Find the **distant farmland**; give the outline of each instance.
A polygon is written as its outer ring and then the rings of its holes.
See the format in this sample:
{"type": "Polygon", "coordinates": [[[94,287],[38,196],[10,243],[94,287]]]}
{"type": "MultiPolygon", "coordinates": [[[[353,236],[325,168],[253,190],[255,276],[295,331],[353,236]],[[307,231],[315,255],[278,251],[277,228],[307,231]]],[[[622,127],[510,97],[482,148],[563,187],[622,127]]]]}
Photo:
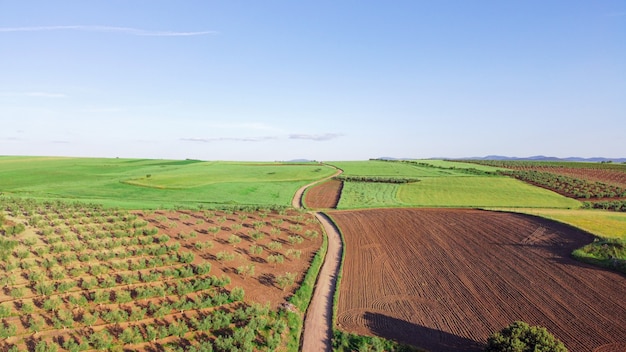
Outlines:
{"type": "Polygon", "coordinates": [[[417,179],[417,182],[399,183],[360,182],[345,181],[337,209],[389,207],[520,207],[553,208],[579,208],[582,204],[577,201],[547,190],[532,186],[512,178],[495,174],[500,169],[487,166],[441,161],[390,162],[386,161],[371,160],[358,162],[335,162],[331,164],[344,170],[343,177],[358,176],[417,179]]]}
{"type": "Polygon", "coordinates": [[[332,168],[314,163],[265,163],[209,162],[194,160],[159,160],[80,158],[24,157],[0,157],[0,192],[11,195],[41,199],[57,199],[88,202],[131,209],[158,208],[180,206],[187,207],[224,205],[276,205],[289,206],[296,190],[311,181],[331,175],[336,171],[332,168]]]}

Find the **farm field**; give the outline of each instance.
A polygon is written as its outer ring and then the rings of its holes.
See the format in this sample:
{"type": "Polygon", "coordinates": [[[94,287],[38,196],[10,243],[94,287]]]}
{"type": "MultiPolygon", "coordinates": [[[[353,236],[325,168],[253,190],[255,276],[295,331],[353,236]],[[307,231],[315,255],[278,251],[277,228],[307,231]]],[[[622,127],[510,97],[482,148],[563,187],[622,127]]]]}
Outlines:
{"type": "Polygon", "coordinates": [[[580,208],[580,202],[562,196],[550,191],[532,186],[511,178],[500,176],[445,176],[421,178],[419,182],[401,184],[388,184],[360,182],[345,182],[337,209],[344,209],[382,207],[491,207],[497,206],[508,207],[580,208]]]}
{"type": "Polygon", "coordinates": [[[304,207],[318,209],[323,208],[335,208],[340,198],[343,185],[343,182],[336,180],[329,180],[316,185],[307,190],[304,196],[304,207]]]}
{"type": "Polygon", "coordinates": [[[578,198],[626,198],[626,164],[575,162],[547,162],[525,161],[509,161],[475,160],[476,165],[495,166],[512,170],[505,173],[537,185],[551,189],[567,196],[578,198]]]}
{"type": "Polygon", "coordinates": [[[65,350],[104,349],[144,350],[211,349],[228,352],[234,348],[268,351],[284,350],[288,333],[286,313],[279,313],[279,308],[293,293],[322,242],[322,228],[312,215],[294,210],[222,211],[159,210],[155,211],[131,211],[90,206],[78,203],[42,202],[0,197],[0,207],[3,211],[5,230],[22,224],[22,230],[0,237],[0,281],[4,289],[0,292],[0,350],[38,350],[60,348],[65,350]]]}
{"type": "Polygon", "coordinates": [[[343,184],[337,209],[347,209],[389,207],[518,207],[541,208],[579,208],[582,203],[551,191],[530,185],[506,176],[496,174],[500,169],[495,167],[459,162],[436,160],[383,161],[378,159],[367,161],[339,162],[329,163],[345,171],[342,175],[343,184]]]}
{"type": "Polygon", "coordinates": [[[335,169],[315,163],[249,163],[188,160],[159,160],[125,159],[30,157],[6,157],[0,157],[0,192],[11,195],[41,199],[59,199],[80,201],[130,209],[186,207],[212,207],[225,204],[234,205],[260,204],[289,206],[296,190],[308,182],[332,175],[335,169]]]}
{"type": "MultiPolygon", "coordinates": [[[[0,337],[6,336],[0,350],[35,350],[37,345],[76,350],[73,344],[128,349],[176,350],[176,345],[191,350],[211,345],[214,350],[227,351],[242,339],[256,350],[296,349],[300,328],[287,318],[282,303],[291,298],[322,243],[322,228],[310,213],[288,208],[298,188],[333,175],[336,168],[318,163],[263,163],[214,161],[25,157],[0,157],[0,215],[5,215],[4,236],[0,237],[0,284],[0,337]],[[225,319],[224,326],[213,328],[213,319],[225,319]],[[19,208],[38,203],[36,212],[19,208]]],[[[621,213],[580,209],[582,202],[498,173],[501,169],[487,165],[438,160],[384,161],[331,162],[345,172],[339,177],[322,182],[306,190],[302,204],[311,209],[345,209],[329,212],[346,236],[346,263],[358,261],[353,272],[344,271],[339,304],[339,329],[381,336],[433,350],[476,350],[489,334],[517,319],[545,326],[575,351],[582,346],[603,346],[602,351],[612,351],[610,336],[625,332],[609,325],[624,310],[623,303],[607,297],[624,289],[623,276],[607,283],[614,273],[569,259],[572,251],[595,240],[592,236],[567,226],[527,215],[460,208],[485,208],[539,215],[584,229],[601,237],[623,239],[626,218],[621,213]],[[589,324],[595,337],[584,337],[578,332],[589,324]],[[607,302],[618,307],[606,314],[607,302]],[[355,252],[349,248],[365,240],[355,252]],[[410,208],[457,208],[453,209],[405,209],[410,208]],[[356,211],[361,208],[391,208],[356,211]],[[598,302],[587,302],[595,294],[598,302]]],[[[603,266],[616,255],[609,246],[603,266]]],[[[301,313],[307,309],[298,298],[293,301],[301,313]]]]}
{"type": "Polygon", "coordinates": [[[588,168],[574,167],[560,167],[558,168],[546,166],[537,166],[528,168],[526,167],[513,168],[517,170],[528,170],[526,169],[535,170],[541,172],[548,172],[560,175],[569,176],[569,177],[586,179],[591,181],[595,181],[626,188],[626,167],[619,169],[588,168]]]}
{"type": "Polygon", "coordinates": [[[576,261],[569,256],[572,251],[592,241],[592,236],[569,226],[529,215],[462,209],[373,209],[328,212],[340,228],[345,239],[345,257],[336,318],[339,329],[357,333],[387,337],[433,351],[479,351],[489,335],[516,320],[546,327],[572,351],[621,351],[626,345],[626,325],[622,324],[626,311],[626,303],[620,293],[626,291],[626,282],[622,275],[576,261]]]}
{"type": "Polygon", "coordinates": [[[398,193],[398,200],[402,203],[407,205],[425,207],[484,207],[495,206],[553,208],[580,208],[580,202],[562,196],[550,191],[529,185],[511,178],[494,176],[475,176],[473,177],[453,177],[425,178],[419,182],[400,186],[398,193]]]}
{"type": "MultiPolygon", "coordinates": [[[[327,162],[332,165],[344,171],[343,175],[348,176],[366,176],[403,177],[424,177],[447,176],[453,175],[462,176],[467,174],[459,170],[445,169],[422,165],[407,162],[395,161],[367,160],[369,161],[347,161],[327,162]]],[[[455,166],[459,167],[457,163],[450,163],[450,168],[455,166]]],[[[467,167],[479,167],[471,164],[467,167]]],[[[482,167],[496,170],[498,169],[487,167],[482,167]]],[[[427,162],[421,160],[417,162],[427,162]]]]}
{"type": "Polygon", "coordinates": [[[597,210],[565,209],[544,209],[512,208],[504,208],[499,210],[508,211],[535,215],[561,222],[582,229],[599,237],[606,238],[626,239],[626,213],[620,212],[597,210]]]}

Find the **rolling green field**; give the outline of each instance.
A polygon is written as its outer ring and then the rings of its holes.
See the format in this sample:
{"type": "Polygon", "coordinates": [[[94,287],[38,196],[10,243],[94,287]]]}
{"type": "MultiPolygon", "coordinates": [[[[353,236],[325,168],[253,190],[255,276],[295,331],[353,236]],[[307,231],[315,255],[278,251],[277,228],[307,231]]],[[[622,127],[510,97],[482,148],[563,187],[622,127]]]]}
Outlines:
{"type": "Polygon", "coordinates": [[[541,188],[535,187],[511,178],[494,176],[476,176],[474,177],[448,177],[424,178],[421,182],[400,186],[397,197],[400,202],[416,206],[437,207],[478,207],[499,206],[522,207],[559,208],[580,208],[580,202],[541,188]]]}
{"type": "Polygon", "coordinates": [[[252,163],[187,160],[162,160],[83,158],[27,157],[0,157],[0,192],[10,195],[40,199],[55,199],[83,201],[130,209],[185,207],[224,205],[276,205],[289,206],[296,189],[307,183],[334,174],[333,168],[315,163],[252,163]]]}
{"type": "Polygon", "coordinates": [[[467,168],[490,173],[496,168],[477,166],[468,164],[435,160],[419,160],[414,163],[402,162],[389,162],[372,160],[357,162],[334,162],[331,164],[343,169],[346,176],[367,176],[404,177],[419,178],[419,182],[397,184],[362,182],[345,182],[338,208],[343,209],[383,207],[405,207],[409,206],[424,207],[517,207],[540,208],[579,208],[582,203],[541,188],[535,187],[509,177],[493,175],[487,176],[467,172],[467,168]]]}

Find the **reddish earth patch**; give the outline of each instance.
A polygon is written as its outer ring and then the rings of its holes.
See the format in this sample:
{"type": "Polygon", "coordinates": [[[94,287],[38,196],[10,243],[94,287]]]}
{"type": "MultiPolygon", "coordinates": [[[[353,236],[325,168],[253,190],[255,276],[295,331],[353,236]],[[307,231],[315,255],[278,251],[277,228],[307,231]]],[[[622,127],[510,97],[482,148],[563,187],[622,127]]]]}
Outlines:
{"type": "Polygon", "coordinates": [[[570,258],[570,251],[592,241],[592,236],[576,229],[539,218],[518,214],[452,209],[381,209],[330,213],[345,236],[345,260],[340,288],[337,321],[339,328],[355,333],[381,336],[435,351],[480,351],[489,335],[516,320],[544,326],[557,337],[572,351],[616,351],[626,343],[626,300],[622,299],[626,288],[625,276],[575,261],[570,258]]]}
{"type": "Polygon", "coordinates": [[[340,198],[343,186],[343,182],[338,180],[330,180],[316,185],[308,189],[305,195],[305,205],[309,208],[336,208],[340,198]]]}

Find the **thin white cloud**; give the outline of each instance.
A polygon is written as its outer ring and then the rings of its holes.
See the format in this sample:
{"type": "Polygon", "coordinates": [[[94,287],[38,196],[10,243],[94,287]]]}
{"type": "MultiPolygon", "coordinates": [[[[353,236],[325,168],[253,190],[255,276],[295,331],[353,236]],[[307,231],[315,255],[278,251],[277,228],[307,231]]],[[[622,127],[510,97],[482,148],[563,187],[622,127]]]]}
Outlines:
{"type": "Polygon", "coordinates": [[[205,143],[218,142],[232,141],[237,142],[259,142],[279,139],[275,136],[262,136],[260,137],[244,137],[240,138],[230,137],[203,138],[191,137],[193,138],[181,138],[180,141],[195,142],[201,142],[205,143]]]}
{"type": "Polygon", "coordinates": [[[342,136],[343,136],[343,134],[331,133],[326,133],[324,134],[292,134],[288,137],[291,139],[301,139],[305,140],[322,141],[326,141],[338,138],[342,136]]]}
{"type": "Polygon", "coordinates": [[[49,92],[44,92],[35,91],[31,92],[0,92],[0,97],[31,97],[52,98],[64,98],[68,97],[66,94],[49,92]]]}
{"type": "Polygon", "coordinates": [[[156,36],[165,37],[188,36],[197,36],[217,34],[217,31],[191,31],[187,32],[183,31],[161,31],[147,30],[129,27],[106,26],[90,25],[65,25],[63,26],[38,26],[16,27],[0,27],[0,33],[15,32],[39,32],[67,30],[97,32],[118,33],[139,36],[156,36]]]}

